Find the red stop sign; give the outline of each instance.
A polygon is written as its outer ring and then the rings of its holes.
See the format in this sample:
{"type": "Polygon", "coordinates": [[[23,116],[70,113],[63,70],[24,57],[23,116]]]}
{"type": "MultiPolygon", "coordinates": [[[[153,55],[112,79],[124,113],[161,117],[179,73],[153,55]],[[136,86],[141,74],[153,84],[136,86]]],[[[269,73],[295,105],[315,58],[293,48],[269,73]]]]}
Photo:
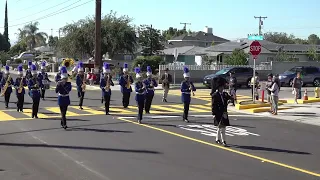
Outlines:
{"type": "Polygon", "coordinates": [[[258,56],[261,52],[261,44],[257,41],[253,41],[250,46],[250,53],[254,56],[258,56]]]}

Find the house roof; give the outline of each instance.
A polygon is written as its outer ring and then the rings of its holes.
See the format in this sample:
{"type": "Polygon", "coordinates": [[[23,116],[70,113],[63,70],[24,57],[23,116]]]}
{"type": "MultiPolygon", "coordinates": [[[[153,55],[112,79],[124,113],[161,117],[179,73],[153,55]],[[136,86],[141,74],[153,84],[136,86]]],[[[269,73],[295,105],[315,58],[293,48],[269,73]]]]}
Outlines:
{"type": "MultiPolygon", "coordinates": [[[[314,47],[318,49],[317,51],[320,51],[320,47],[319,45],[315,45],[295,44],[281,44],[270,42],[271,41],[261,40],[263,41],[259,41],[261,45],[262,46],[266,49],[272,52],[276,51],[277,53],[281,47],[283,51],[296,52],[307,52],[309,49],[314,47]]],[[[245,39],[241,39],[237,41],[232,41],[216,45],[209,47],[204,50],[207,52],[230,52],[237,48],[240,49],[244,49],[250,46],[250,44],[254,41],[245,39]]]]}
{"type": "Polygon", "coordinates": [[[216,36],[211,33],[206,33],[202,31],[198,31],[200,32],[193,33],[190,35],[182,35],[175,37],[167,41],[172,41],[179,40],[186,41],[190,40],[197,41],[202,41],[213,42],[211,41],[218,42],[228,42],[229,40],[222,38],[218,36],[216,36]]]}
{"type": "Polygon", "coordinates": [[[174,50],[177,49],[179,55],[193,55],[202,54],[206,54],[206,52],[204,52],[205,47],[193,46],[186,46],[182,47],[172,48],[165,49],[164,48],[163,53],[167,55],[172,55],[174,54],[174,50]]]}

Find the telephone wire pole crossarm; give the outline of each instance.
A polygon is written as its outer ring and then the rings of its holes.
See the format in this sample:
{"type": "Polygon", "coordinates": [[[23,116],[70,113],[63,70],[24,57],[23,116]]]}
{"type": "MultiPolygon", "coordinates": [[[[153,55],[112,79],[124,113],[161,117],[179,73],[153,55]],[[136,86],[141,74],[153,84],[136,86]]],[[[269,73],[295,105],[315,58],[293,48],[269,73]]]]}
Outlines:
{"type": "Polygon", "coordinates": [[[263,21],[261,21],[267,18],[267,17],[258,16],[260,17],[254,16],[255,19],[259,19],[259,35],[262,35],[262,29],[263,21]]]}

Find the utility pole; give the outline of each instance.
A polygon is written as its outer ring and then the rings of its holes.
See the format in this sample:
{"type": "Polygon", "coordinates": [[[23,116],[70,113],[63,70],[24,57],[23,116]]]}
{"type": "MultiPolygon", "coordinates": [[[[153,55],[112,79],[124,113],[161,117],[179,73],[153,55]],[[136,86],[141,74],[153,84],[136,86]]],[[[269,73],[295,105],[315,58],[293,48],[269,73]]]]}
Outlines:
{"type": "Polygon", "coordinates": [[[53,38],[53,29],[51,27],[51,35],[53,38]]]}
{"type": "Polygon", "coordinates": [[[179,23],[184,25],[184,28],[183,28],[186,32],[186,25],[191,25],[191,23],[179,23]]]}
{"type": "Polygon", "coordinates": [[[153,45],[152,40],[153,42],[153,36],[152,38],[153,34],[153,31],[152,27],[153,28],[151,23],[150,30],[150,56],[154,55],[153,54],[153,45]]]}
{"type": "Polygon", "coordinates": [[[95,47],[94,56],[95,60],[94,63],[95,75],[96,73],[99,80],[100,70],[102,63],[101,45],[101,0],[96,0],[95,20],[95,47]]]}
{"type": "Polygon", "coordinates": [[[60,39],[61,28],[60,27],[58,31],[55,32],[58,32],[58,39],[60,39]]]}
{"type": "Polygon", "coordinates": [[[259,17],[254,16],[255,19],[259,19],[259,35],[262,35],[262,29],[263,21],[261,21],[265,19],[268,17],[263,17],[259,16],[259,17]]]}

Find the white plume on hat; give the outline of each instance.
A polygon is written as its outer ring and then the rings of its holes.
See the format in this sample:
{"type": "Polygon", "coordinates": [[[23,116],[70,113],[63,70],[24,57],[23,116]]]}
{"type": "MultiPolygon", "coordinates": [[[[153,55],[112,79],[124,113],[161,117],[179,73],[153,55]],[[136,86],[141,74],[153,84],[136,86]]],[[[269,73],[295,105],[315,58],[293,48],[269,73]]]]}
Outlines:
{"type": "Polygon", "coordinates": [[[136,78],[140,78],[141,77],[140,72],[140,68],[138,67],[135,68],[136,78]]]}
{"type": "Polygon", "coordinates": [[[124,63],[123,72],[127,72],[128,70],[128,64],[126,63],[124,63]]]}
{"type": "Polygon", "coordinates": [[[184,72],[183,76],[184,78],[189,77],[190,77],[189,69],[186,67],[184,67],[184,72]]]}

